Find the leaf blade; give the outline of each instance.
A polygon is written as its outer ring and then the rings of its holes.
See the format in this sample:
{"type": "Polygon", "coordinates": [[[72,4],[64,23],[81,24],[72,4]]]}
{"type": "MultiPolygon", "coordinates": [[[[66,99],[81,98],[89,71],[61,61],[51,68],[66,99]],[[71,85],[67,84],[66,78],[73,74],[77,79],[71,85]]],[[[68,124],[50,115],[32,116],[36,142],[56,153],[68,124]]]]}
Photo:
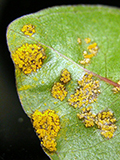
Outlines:
{"type": "MultiPolygon", "coordinates": [[[[41,111],[45,110],[48,108],[54,109],[60,117],[61,121],[61,128],[57,140],[58,145],[56,153],[52,154],[48,153],[48,155],[54,159],[85,159],[89,157],[89,159],[103,159],[101,158],[108,159],[109,155],[112,159],[116,158],[119,154],[118,150],[119,146],[119,128],[117,129],[116,134],[113,139],[107,140],[104,139],[96,128],[85,128],[82,123],[78,119],[76,115],[79,111],[79,109],[75,109],[67,103],[67,99],[74,91],[77,86],[77,80],[84,75],[85,71],[80,65],[78,61],[82,58],[81,53],[86,47],[85,43],[80,49],[76,39],[79,37],[83,39],[87,37],[91,36],[92,41],[96,41],[99,46],[100,50],[98,54],[86,68],[91,71],[96,73],[101,76],[109,78],[115,82],[120,79],[119,60],[120,60],[119,53],[119,42],[117,43],[111,39],[118,38],[119,26],[120,11],[115,9],[104,7],[86,6],[88,7],[80,6],[68,7],[58,7],[46,10],[29,15],[15,21],[9,26],[8,33],[8,43],[11,53],[15,52],[16,48],[20,47],[23,42],[30,43],[39,43],[46,49],[47,59],[40,70],[27,76],[20,72],[18,68],[16,68],[16,77],[19,96],[25,112],[30,116],[37,108],[41,111]],[[66,99],[62,102],[53,98],[51,94],[51,89],[54,83],[59,80],[61,72],[63,68],[67,68],[71,74],[72,80],[66,87],[69,92],[66,99]],[[31,23],[36,26],[36,33],[31,37],[24,36],[24,35],[21,31],[22,26],[31,23]],[[111,16],[114,18],[115,28],[113,22],[110,22],[111,16]],[[114,145],[115,149],[110,153],[109,151],[114,145]],[[110,32],[114,26],[116,32],[110,32]],[[115,55],[113,54],[114,50],[117,51],[115,55]],[[114,67],[110,67],[113,65],[114,63],[114,67]],[[105,20],[102,18],[105,17],[105,20]]],[[[117,119],[119,119],[119,102],[120,94],[114,95],[112,91],[112,86],[103,81],[100,81],[102,93],[98,96],[97,103],[92,104],[94,111],[96,114],[100,111],[109,108],[114,111],[117,119]]]]}

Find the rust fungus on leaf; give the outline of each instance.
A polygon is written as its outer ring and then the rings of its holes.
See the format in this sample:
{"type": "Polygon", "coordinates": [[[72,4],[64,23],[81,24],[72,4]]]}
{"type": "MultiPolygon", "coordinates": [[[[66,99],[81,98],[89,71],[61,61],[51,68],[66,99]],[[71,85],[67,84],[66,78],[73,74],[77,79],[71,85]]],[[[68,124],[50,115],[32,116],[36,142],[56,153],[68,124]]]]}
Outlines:
{"type": "Polygon", "coordinates": [[[23,74],[28,74],[32,72],[32,71],[35,72],[37,71],[37,69],[41,68],[41,67],[43,63],[43,61],[46,57],[44,47],[43,49],[40,45],[34,44],[29,44],[27,43],[23,45],[16,50],[15,53],[12,54],[12,58],[15,64],[16,65],[25,73],[23,74]]]}
{"type": "MultiPolygon", "coordinates": [[[[115,87],[112,89],[114,93],[115,94],[119,92],[120,92],[120,87],[115,87]]],[[[116,83],[120,85],[120,81],[119,81],[116,83]]]]}
{"type": "Polygon", "coordinates": [[[104,137],[109,139],[112,138],[114,133],[117,128],[116,124],[115,126],[116,118],[114,118],[114,116],[113,111],[112,113],[109,109],[108,111],[104,111],[100,112],[96,115],[96,121],[95,122],[97,126],[101,131],[101,135],[105,136],[104,137]]]}
{"type": "Polygon", "coordinates": [[[88,36],[88,38],[85,38],[85,41],[87,44],[91,42],[91,40],[88,36]]]}
{"type": "Polygon", "coordinates": [[[82,64],[83,65],[91,63],[90,62],[90,58],[86,58],[83,60],[79,61],[81,65],[82,64]]]}
{"type": "Polygon", "coordinates": [[[66,84],[71,80],[71,76],[69,71],[67,69],[63,69],[65,70],[62,70],[60,81],[62,82],[55,82],[52,88],[51,92],[53,97],[62,101],[64,100],[67,95],[68,92],[66,91],[65,84],[66,84]]]}
{"type": "Polygon", "coordinates": [[[101,135],[105,136],[104,137],[109,139],[113,137],[114,135],[114,133],[117,128],[116,124],[115,126],[116,118],[114,118],[114,116],[113,112],[112,112],[109,110],[100,112],[96,115],[91,112],[91,108],[93,107],[89,107],[87,108],[83,108],[81,113],[78,113],[77,116],[81,121],[83,118],[83,122],[86,128],[87,127],[92,127],[96,125],[99,130],[100,128],[101,134],[101,135]]]}
{"type": "Polygon", "coordinates": [[[28,25],[24,25],[21,30],[24,34],[28,36],[32,36],[35,32],[35,27],[31,24],[26,24],[28,25]]]}
{"type": "Polygon", "coordinates": [[[65,84],[69,82],[71,80],[71,76],[69,71],[66,69],[65,68],[62,72],[60,80],[62,82],[65,84]]]}
{"type": "Polygon", "coordinates": [[[56,141],[55,137],[56,138],[58,133],[60,129],[60,121],[59,117],[55,112],[54,110],[47,109],[47,110],[43,112],[43,113],[37,110],[33,113],[31,117],[33,125],[33,127],[34,127],[39,138],[40,140],[41,138],[41,143],[43,147],[44,147],[51,152],[55,152],[56,151],[56,147],[57,145],[56,141]]]}
{"type": "Polygon", "coordinates": [[[90,111],[92,107],[87,107],[89,108],[84,108],[82,109],[82,113],[78,113],[77,116],[80,120],[83,119],[84,121],[83,122],[86,128],[87,127],[93,127],[95,124],[95,117],[97,116],[90,111]]]}
{"type": "Polygon", "coordinates": [[[91,44],[87,47],[87,48],[90,53],[92,54],[92,53],[96,55],[96,54],[98,51],[98,46],[96,42],[95,42],[91,44]]]}
{"type": "Polygon", "coordinates": [[[82,41],[79,37],[77,40],[78,44],[81,44],[82,42],[82,41]]]}
{"type": "Polygon", "coordinates": [[[64,85],[62,83],[58,82],[54,83],[54,84],[51,91],[53,97],[62,101],[64,100],[67,95],[67,92],[64,85]]]}
{"type": "Polygon", "coordinates": [[[74,94],[72,94],[68,100],[69,104],[75,108],[79,107],[79,108],[84,105],[86,106],[87,105],[92,103],[96,101],[98,96],[100,92],[99,86],[99,82],[98,80],[94,80],[93,77],[93,75],[91,74],[86,73],[83,77],[82,80],[78,80],[78,82],[79,88],[77,88],[74,94]]]}
{"type": "MultiPolygon", "coordinates": [[[[85,65],[90,63],[91,62],[91,58],[97,55],[99,47],[98,49],[98,46],[96,42],[93,43],[89,44],[89,46],[86,46],[86,50],[83,51],[83,55],[84,59],[83,60],[79,60],[80,64],[85,65]]],[[[87,44],[91,42],[91,39],[89,38],[85,38],[86,45],[87,44]]]]}

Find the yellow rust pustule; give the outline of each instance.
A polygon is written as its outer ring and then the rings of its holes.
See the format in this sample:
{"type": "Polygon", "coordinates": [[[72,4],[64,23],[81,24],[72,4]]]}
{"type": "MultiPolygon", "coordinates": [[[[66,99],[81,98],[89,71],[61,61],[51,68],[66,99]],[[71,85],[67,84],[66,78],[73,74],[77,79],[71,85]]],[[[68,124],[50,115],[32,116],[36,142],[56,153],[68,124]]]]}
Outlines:
{"type": "Polygon", "coordinates": [[[24,34],[28,36],[32,36],[35,32],[35,26],[31,24],[27,24],[23,26],[21,30],[24,34]]]}
{"type": "Polygon", "coordinates": [[[98,96],[100,92],[99,86],[100,86],[99,82],[98,80],[94,80],[93,77],[93,75],[91,74],[86,73],[83,77],[82,80],[78,80],[78,82],[79,88],[77,88],[74,94],[72,94],[68,100],[69,104],[75,108],[79,107],[79,108],[83,106],[84,104],[85,106],[92,103],[96,101],[98,96]]]}
{"type": "Polygon", "coordinates": [[[57,143],[56,142],[56,138],[58,133],[60,129],[60,121],[59,116],[54,112],[56,111],[48,109],[43,112],[39,112],[41,111],[37,110],[32,114],[31,119],[33,124],[33,128],[34,127],[39,138],[40,140],[41,138],[41,145],[51,152],[55,152],[56,150],[57,143]]]}
{"type": "MultiPolygon", "coordinates": [[[[112,90],[115,95],[117,93],[120,92],[120,87],[114,87],[112,90]]],[[[120,85],[120,79],[117,83],[120,85]]]]}
{"type": "Polygon", "coordinates": [[[85,38],[85,41],[87,44],[91,42],[91,40],[88,36],[88,38],[85,38]]]}
{"type": "Polygon", "coordinates": [[[81,112],[82,113],[78,113],[77,116],[81,121],[82,119],[85,126],[86,127],[92,127],[96,125],[99,130],[100,128],[100,131],[101,135],[108,139],[112,138],[114,136],[114,132],[115,132],[117,128],[116,124],[115,124],[117,120],[116,121],[116,117],[115,119],[114,116],[113,112],[109,110],[105,111],[102,111],[97,114],[96,115],[91,112],[91,108],[93,107],[89,107],[87,108],[83,108],[81,112]]]}
{"type": "Polygon", "coordinates": [[[78,44],[81,44],[82,42],[82,41],[79,37],[77,40],[78,44]]]}
{"type": "Polygon", "coordinates": [[[83,108],[81,113],[78,113],[77,116],[81,121],[83,118],[83,124],[84,122],[85,127],[93,127],[95,124],[95,119],[96,115],[91,112],[91,108],[93,108],[91,106],[87,108],[83,108]]]}
{"type": "Polygon", "coordinates": [[[58,82],[54,83],[54,84],[51,91],[53,97],[62,101],[64,100],[67,95],[67,92],[65,87],[62,83],[58,82]]]}
{"type": "Polygon", "coordinates": [[[86,45],[89,44],[89,46],[86,46],[86,50],[83,51],[83,55],[84,59],[80,60],[79,61],[80,64],[85,65],[90,63],[91,62],[91,58],[97,55],[99,47],[98,49],[98,46],[96,42],[92,43],[91,44],[91,39],[89,38],[85,38],[86,45]]]}
{"type": "Polygon", "coordinates": [[[43,63],[43,61],[46,57],[44,47],[43,49],[40,45],[36,44],[29,44],[27,43],[23,45],[16,50],[15,53],[12,54],[12,58],[16,66],[17,65],[24,73],[25,74],[30,74],[32,71],[35,72],[38,70],[36,69],[40,69],[43,63]]]}
{"type": "Polygon", "coordinates": [[[114,133],[117,128],[116,123],[115,125],[116,119],[115,117],[114,119],[114,115],[112,111],[108,110],[106,111],[99,112],[96,116],[96,118],[95,122],[97,126],[100,130],[101,131],[101,135],[105,136],[104,137],[109,139],[113,137],[114,135],[114,133]]]}
{"type": "Polygon", "coordinates": [[[98,47],[97,43],[95,42],[91,44],[90,44],[87,48],[89,52],[95,56],[96,56],[97,53],[99,48],[98,47]]]}
{"type": "Polygon", "coordinates": [[[64,69],[61,74],[61,76],[60,81],[64,83],[64,84],[68,83],[71,79],[71,77],[70,72],[66,69],[64,69]]]}

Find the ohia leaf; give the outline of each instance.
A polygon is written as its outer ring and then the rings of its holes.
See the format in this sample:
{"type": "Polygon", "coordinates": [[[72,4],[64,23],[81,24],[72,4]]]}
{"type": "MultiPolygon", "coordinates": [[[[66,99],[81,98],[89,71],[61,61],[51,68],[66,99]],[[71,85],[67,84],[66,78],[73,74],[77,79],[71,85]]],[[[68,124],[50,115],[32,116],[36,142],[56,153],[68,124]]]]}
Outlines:
{"type": "Polygon", "coordinates": [[[22,105],[25,112],[30,118],[34,128],[40,140],[40,142],[44,150],[52,160],[63,159],[90,159],[88,160],[97,159],[115,159],[117,160],[120,155],[120,120],[120,55],[120,10],[115,8],[111,8],[103,6],[66,6],[49,8],[33,14],[27,15],[17,19],[10,24],[7,31],[7,41],[11,56],[15,66],[16,81],[19,97],[22,105]]]}

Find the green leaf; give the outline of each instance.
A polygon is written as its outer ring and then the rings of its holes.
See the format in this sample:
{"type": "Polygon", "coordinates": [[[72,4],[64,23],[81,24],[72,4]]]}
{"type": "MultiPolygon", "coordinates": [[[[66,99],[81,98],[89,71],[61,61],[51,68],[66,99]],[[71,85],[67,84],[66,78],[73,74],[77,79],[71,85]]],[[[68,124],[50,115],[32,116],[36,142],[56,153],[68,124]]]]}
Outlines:
{"type": "Polygon", "coordinates": [[[43,111],[49,109],[54,110],[60,119],[60,131],[59,131],[56,139],[57,145],[57,150],[54,152],[50,152],[43,147],[43,148],[50,158],[54,160],[83,159],[95,160],[100,159],[109,160],[117,160],[120,155],[120,101],[120,92],[114,94],[112,89],[115,87],[120,87],[117,83],[120,79],[120,9],[112,8],[101,6],[81,6],[66,6],[49,8],[36,13],[24,16],[14,21],[9,25],[7,33],[7,43],[12,56],[15,54],[17,49],[26,44],[38,44],[45,49],[46,58],[43,61],[41,68],[26,75],[15,63],[16,84],[21,103],[26,114],[31,118],[31,116],[36,110],[43,111]],[[102,136],[100,130],[95,126],[86,128],[83,123],[83,121],[78,119],[77,114],[81,112],[81,108],[92,106],[92,111],[95,115],[104,110],[109,110],[113,112],[114,116],[117,120],[116,124],[117,128],[113,137],[109,139],[102,136]],[[70,95],[75,93],[75,89],[78,88],[78,80],[83,78],[86,72],[93,75],[93,79],[98,80],[100,84],[100,89],[101,93],[96,97],[97,101],[90,104],[75,108],[68,103],[68,99],[70,99],[70,95]],[[64,85],[68,93],[64,100],[62,101],[53,97],[51,91],[55,82],[60,82],[61,73],[65,68],[71,73],[71,81],[64,85]],[[96,56],[94,56],[90,59],[90,63],[83,65],[78,62],[84,59],[83,55],[83,51],[87,50],[89,44],[85,44],[84,38],[91,38],[91,43],[96,42],[99,48],[96,56]],[[21,30],[24,25],[28,25],[31,24],[35,27],[35,33],[32,35],[26,35],[21,30]],[[78,37],[83,41],[80,45],[77,41],[78,37]]]}

